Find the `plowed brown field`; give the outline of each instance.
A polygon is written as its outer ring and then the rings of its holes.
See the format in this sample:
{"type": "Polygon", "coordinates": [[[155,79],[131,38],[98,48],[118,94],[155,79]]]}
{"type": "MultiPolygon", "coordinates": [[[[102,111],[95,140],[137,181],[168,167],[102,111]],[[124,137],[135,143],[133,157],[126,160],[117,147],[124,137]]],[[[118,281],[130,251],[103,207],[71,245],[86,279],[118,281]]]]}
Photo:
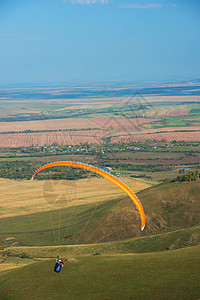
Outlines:
{"type": "Polygon", "coordinates": [[[138,141],[159,140],[174,141],[172,140],[185,141],[200,141],[200,126],[188,127],[174,127],[170,128],[148,129],[142,130],[135,126],[120,126],[108,131],[106,130],[90,130],[64,131],[44,132],[22,133],[16,133],[0,134],[0,147],[16,147],[36,145],[40,146],[51,145],[54,143],[61,145],[78,145],[82,143],[97,144],[102,144],[103,142],[102,138],[109,137],[113,143],[138,141]]]}
{"type": "Polygon", "coordinates": [[[104,129],[115,127],[124,126],[137,126],[145,123],[149,123],[154,121],[158,121],[160,119],[148,118],[109,118],[94,118],[93,120],[98,126],[95,127],[100,127],[104,129]]]}
{"type": "Polygon", "coordinates": [[[76,129],[99,128],[105,129],[108,128],[122,126],[137,126],[144,123],[149,123],[158,119],[144,118],[135,118],[131,119],[121,118],[104,118],[98,119],[94,118],[90,119],[74,118],[69,118],[67,119],[60,119],[40,120],[32,121],[10,122],[0,122],[0,132],[10,132],[8,131],[16,132],[30,130],[34,131],[51,130],[63,130],[76,129]]]}
{"type": "Polygon", "coordinates": [[[61,145],[76,145],[87,142],[93,144],[99,144],[104,142],[100,138],[104,135],[97,131],[90,130],[88,131],[73,131],[49,132],[27,133],[5,134],[0,134],[0,147],[18,147],[27,146],[27,147],[32,145],[37,146],[44,146],[51,145],[54,143],[61,145]]]}
{"type": "Polygon", "coordinates": [[[180,141],[200,141],[200,131],[196,132],[166,132],[158,133],[146,134],[148,133],[142,134],[129,135],[125,136],[114,137],[110,140],[114,143],[126,143],[136,141],[142,142],[146,141],[161,140],[171,141],[175,140],[180,141]]]}
{"type": "Polygon", "coordinates": [[[173,110],[169,112],[169,115],[187,115],[190,111],[192,109],[175,109],[177,110],[173,110]]]}
{"type": "Polygon", "coordinates": [[[0,122],[0,132],[4,132],[15,131],[13,132],[29,130],[36,131],[44,130],[75,129],[96,128],[98,127],[96,123],[91,119],[71,118],[67,118],[69,119],[58,119],[42,120],[32,121],[12,122],[0,122]]]}

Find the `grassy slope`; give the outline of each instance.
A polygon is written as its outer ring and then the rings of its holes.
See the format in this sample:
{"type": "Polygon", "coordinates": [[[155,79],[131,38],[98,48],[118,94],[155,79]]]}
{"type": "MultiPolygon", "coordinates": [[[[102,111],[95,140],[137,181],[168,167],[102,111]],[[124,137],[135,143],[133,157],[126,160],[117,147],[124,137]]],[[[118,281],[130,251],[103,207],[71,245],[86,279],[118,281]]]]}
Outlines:
{"type": "Polygon", "coordinates": [[[199,244],[200,230],[200,225],[195,227],[187,228],[171,232],[149,236],[142,237],[129,239],[122,241],[111,242],[94,244],[59,246],[19,247],[15,247],[11,246],[0,250],[0,258],[6,260],[0,267],[0,271],[3,264],[8,264],[13,263],[16,267],[20,263],[28,264],[35,258],[54,258],[59,253],[60,257],[65,258],[71,258],[79,256],[90,256],[95,254],[110,255],[114,255],[136,253],[154,252],[167,250],[171,250],[198,245],[199,244]],[[19,257],[25,257],[24,259],[20,259],[19,257]],[[15,259],[17,260],[15,263],[15,259]]]}
{"type": "Polygon", "coordinates": [[[160,184],[139,192],[138,196],[144,206],[147,217],[147,228],[146,232],[160,232],[170,228],[170,230],[175,230],[180,228],[191,227],[189,226],[199,225],[200,215],[200,181],[194,182],[177,182],[160,184]]]}
{"type": "Polygon", "coordinates": [[[119,199],[115,199],[111,201],[106,201],[101,203],[78,206],[62,209],[61,214],[61,218],[59,218],[60,214],[60,210],[56,210],[49,212],[38,213],[10,218],[5,218],[0,220],[1,233],[0,234],[0,240],[3,244],[7,243],[6,238],[10,237],[14,238],[13,241],[18,241],[20,245],[26,245],[30,246],[35,245],[57,245],[58,234],[60,234],[60,244],[63,240],[63,244],[75,244],[84,242],[86,238],[97,226],[99,219],[103,218],[105,214],[109,212],[119,201],[119,199]],[[85,226],[85,232],[80,238],[80,234],[85,226]],[[86,226],[88,221],[90,221],[90,226],[86,226]],[[65,235],[68,238],[64,238],[65,235]]]}
{"type": "MultiPolygon", "coordinates": [[[[59,225],[59,210],[9,218],[0,219],[0,225],[1,229],[0,240],[2,245],[11,244],[16,241],[21,245],[29,245],[27,246],[38,245],[56,245],[58,236],[59,230],[52,231],[52,222],[54,230],[61,227],[60,238],[61,244],[93,243],[120,240],[129,238],[168,232],[199,225],[200,213],[199,201],[200,197],[200,187],[199,182],[167,183],[152,187],[143,191],[138,194],[146,213],[147,222],[145,232],[140,232],[140,222],[138,213],[130,199],[126,198],[120,198],[100,203],[79,206],[62,209],[61,222],[59,225]],[[15,238],[10,242],[5,239],[9,237],[15,238]],[[55,235],[55,244],[54,243],[54,233],[55,235]]],[[[175,244],[179,245],[178,240],[175,244]]]]}
{"type": "Polygon", "coordinates": [[[198,299],[200,295],[200,289],[199,285],[200,277],[198,266],[200,247],[194,247],[185,249],[172,251],[134,255],[106,256],[84,257],[80,258],[76,264],[66,264],[60,274],[53,273],[54,260],[50,260],[45,262],[36,263],[1,275],[0,280],[0,285],[1,299],[71,299],[69,300],[78,299],[102,299],[155,299],[198,299]]]}

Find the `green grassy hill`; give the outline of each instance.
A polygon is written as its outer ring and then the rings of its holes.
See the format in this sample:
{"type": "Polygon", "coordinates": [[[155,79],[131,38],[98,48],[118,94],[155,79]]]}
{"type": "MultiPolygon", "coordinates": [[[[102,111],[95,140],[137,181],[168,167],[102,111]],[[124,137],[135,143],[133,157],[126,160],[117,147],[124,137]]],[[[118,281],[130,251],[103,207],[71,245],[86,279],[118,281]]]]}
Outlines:
{"type": "Polygon", "coordinates": [[[186,248],[197,245],[199,244],[200,226],[194,226],[194,227],[182,229],[170,232],[147,236],[135,238],[128,239],[121,241],[115,241],[102,243],[92,244],[73,245],[51,246],[28,246],[18,247],[12,246],[3,248],[0,252],[0,257],[8,263],[13,263],[15,264],[22,263],[26,264],[32,262],[33,259],[48,258],[55,258],[58,253],[62,258],[71,258],[79,256],[104,255],[114,255],[153,252],[169,250],[173,250],[181,248],[186,248]]]}
{"type": "Polygon", "coordinates": [[[200,277],[198,265],[200,250],[199,246],[185,249],[170,251],[144,254],[83,257],[77,259],[76,263],[66,263],[62,271],[58,274],[53,272],[54,260],[39,262],[5,273],[0,276],[0,300],[22,299],[65,299],[76,300],[93,299],[97,300],[110,299],[135,299],[133,300],[142,299],[163,299],[161,300],[170,299],[199,299],[200,293],[200,277]]]}
{"type": "Polygon", "coordinates": [[[166,230],[176,230],[176,229],[188,227],[200,224],[200,181],[193,182],[169,182],[160,184],[139,192],[138,195],[139,198],[143,204],[147,216],[146,233],[160,232],[166,230]]]}
{"type": "MultiPolygon", "coordinates": [[[[144,207],[146,215],[146,227],[143,233],[140,230],[140,221],[138,213],[135,207],[130,199],[126,197],[99,203],[66,208],[49,212],[42,212],[29,215],[0,219],[0,226],[1,230],[0,237],[1,246],[4,247],[15,244],[15,246],[47,246],[61,244],[65,245],[106,242],[121,240],[149,235],[164,233],[192,227],[199,225],[200,215],[200,187],[199,182],[175,182],[171,183],[166,183],[151,187],[137,194],[144,207]]],[[[198,236],[191,237],[191,245],[198,243],[198,236]]],[[[174,244],[179,245],[178,239],[174,244]]]]}

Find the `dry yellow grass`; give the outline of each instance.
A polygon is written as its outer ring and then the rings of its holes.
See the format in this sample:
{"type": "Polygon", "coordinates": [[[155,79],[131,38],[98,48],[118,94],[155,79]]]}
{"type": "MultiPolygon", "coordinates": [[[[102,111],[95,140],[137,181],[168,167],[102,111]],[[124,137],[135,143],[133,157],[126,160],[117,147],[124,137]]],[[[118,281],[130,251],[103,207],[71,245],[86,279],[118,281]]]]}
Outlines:
{"type": "MultiPolygon", "coordinates": [[[[23,259],[15,257],[11,257],[13,258],[6,259],[5,261],[1,261],[0,264],[0,273],[4,273],[11,270],[22,267],[29,264],[33,263],[35,261],[32,259],[23,259]]],[[[42,259],[43,261],[46,259],[42,259]]]]}
{"type": "Polygon", "coordinates": [[[0,273],[4,272],[18,268],[22,267],[23,265],[24,267],[24,264],[14,263],[10,263],[4,262],[6,263],[1,263],[0,266],[0,273]]]}
{"type": "MultiPolygon", "coordinates": [[[[6,179],[0,179],[0,192],[1,196],[0,201],[0,218],[10,217],[18,215],[22,215],[51,210],[56,208],[77,205],[82,205],[112,199],[116,197],[125,195],[123,191],[106,179],[94,177],[75,181],[69,181],[65,180],[61,181],[17,181],[6,179]]],[[[144,181],[125,177],[121,179],[135,192],[148,188],[150,184],[144,181]]]]}

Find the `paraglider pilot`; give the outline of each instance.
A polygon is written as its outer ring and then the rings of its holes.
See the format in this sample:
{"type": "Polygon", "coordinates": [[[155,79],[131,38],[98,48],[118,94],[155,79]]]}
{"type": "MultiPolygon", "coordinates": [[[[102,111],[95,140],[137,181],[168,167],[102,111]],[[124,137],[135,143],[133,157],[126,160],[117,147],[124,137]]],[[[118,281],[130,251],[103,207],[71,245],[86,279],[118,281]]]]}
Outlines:
{"type": "MultiPolygon", "coordinates": [[[[55,272],[58,273],[61,271],[61,267],[62,269],[64,264],[63,260],[57,259],[60,257],[57,257],[54,269],[55,272]]],[[[66,258],[65,261],[67,260],[66,258]]]]}

